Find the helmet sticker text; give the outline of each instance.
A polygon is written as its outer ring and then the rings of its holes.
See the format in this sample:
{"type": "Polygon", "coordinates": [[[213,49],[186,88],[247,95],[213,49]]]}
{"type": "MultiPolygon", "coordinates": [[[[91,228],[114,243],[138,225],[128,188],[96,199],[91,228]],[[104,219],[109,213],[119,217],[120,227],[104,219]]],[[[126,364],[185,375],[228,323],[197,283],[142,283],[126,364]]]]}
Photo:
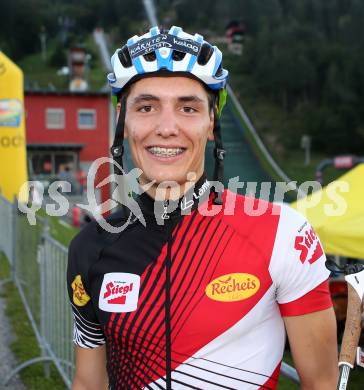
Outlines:
{"type": "Polygon", "coordinates": [[[145,55],[151,52],[161,48],[167,48],[197,56],[201,48],[201,44],[199,42],[193,41],[190,39],[184,39],[174,36],[170,34],[159,34],[149,38],[142,39],[129,47],[129,52],[132,59],[141,56],[145,55]]]}

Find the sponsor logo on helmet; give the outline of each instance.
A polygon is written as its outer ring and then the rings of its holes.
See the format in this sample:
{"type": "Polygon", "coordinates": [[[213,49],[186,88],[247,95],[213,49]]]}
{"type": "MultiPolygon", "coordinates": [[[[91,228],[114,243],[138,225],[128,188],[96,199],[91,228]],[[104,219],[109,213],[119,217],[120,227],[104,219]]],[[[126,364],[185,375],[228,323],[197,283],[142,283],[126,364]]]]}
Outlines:
{"type": "Polygon", "coordinates": [[[89,302],[90,298],[88,294],[87,294],[82,282],[81,275],[77,275],[73,281],[71,285],[71,287],[73,291],[73,301],[75,305],[80,306],[84,306],[89,302]]]}
{"type": "Polygon", "coordinates": [[[180,38],[173,37],[173,43],[175,46],[179,46],[179,50],[182,47],[186,49],[190,49],[191,50],[197,55],[200,49],[200,45],[193,42],[189,40],[179,39],[180,38]]]}
{"type": "Polygon", "coordinates": [[[217,301],[226,302],[231,302],[244,300],[249,298],[258,292],[260,285],[260,280],[254,275],[246,273],[232,273],[230,274],[223,275],[215,279],[208,284],[205,290],[206,295],[210,298],[217,301]]]}
{"type": "Polygon", "coordinates": [[[300,252],[300,261],[304,264],[307,260],[311,264],[318,260],[323,254],[323,250],[320,243],[318,238],[312,227],[309,226],[306,222],[299,231],[303,232],[295,237],[295,241],[294,248],[300,252]]]}
{"type": "Polygon", "coordinates": [[[99,297],[99,309],[109,312],[130,312],[136,310],[137,306],[140,283],[140,276],[138,275],[127,273],[109,273],[104,275],[99,297]]]}
{"type": "Polygon", "coordinates": [[[191,54],[197,56],[201,48],[201,44],[190,39],[184,39],[174,36],[170,34],[159,34],[149,38],[145,38],[132,45],[128,48],[131,58],[135,58],[149,53],[158,49],[167,48],[191,54]]]}
{"type": "Polygon", "coordinates": [[[20,101],[16,99],[0,99],[0,127],[19,127],[21,122],[22,105],[20,101]]]}
{"type": "Polygon", "coordinates": [[[129,47],[129,51],[131,58],[134,58],[143,55],[147,54],[157,49],[164,47],[170,48],[173,45],[167,40],[168,36],[165,34],[160,34],[149,38],[145,38],[134,44],[129,47]]]}

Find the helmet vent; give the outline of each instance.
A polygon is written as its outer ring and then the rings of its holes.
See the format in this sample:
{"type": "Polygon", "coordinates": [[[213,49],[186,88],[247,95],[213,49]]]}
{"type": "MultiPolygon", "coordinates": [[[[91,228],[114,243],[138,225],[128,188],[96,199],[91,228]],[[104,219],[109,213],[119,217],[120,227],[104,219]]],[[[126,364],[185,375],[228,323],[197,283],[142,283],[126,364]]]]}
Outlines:
{"type": "Polygon", "coordinates": [[[222,74],[223,72],[222,61],[216,71],[215,76],[216,77],[220,77],[222,74]]]}
{"type": "Polygon", "coordinates": [[[128,68],[132,66],[132,62],[129,51],[127,45],[124,45],[118,52],[118,57],[123,67],[128,68]]]}
{"type": "Polygon", "coordinates": [[[184,58],[186,54],[185,52],[177,51],[178,50],[173,50],[172,59],[175,61],[182,61],[184,58]]]}
{"type": "Polygon", "coordinates": [[[206,65],[207,63],[210,59],[214,51],[213,47],[209,44],[206,42],[204,42],[201,48],[197,61],[199,65],[206,65]]]}
{"type": "Polygon", "coordinates": [[[156,60],[156,55],[154,51],[151,52],[144,55],[143,56],[144,59],[149,62],[152,62],[156,60]]]}

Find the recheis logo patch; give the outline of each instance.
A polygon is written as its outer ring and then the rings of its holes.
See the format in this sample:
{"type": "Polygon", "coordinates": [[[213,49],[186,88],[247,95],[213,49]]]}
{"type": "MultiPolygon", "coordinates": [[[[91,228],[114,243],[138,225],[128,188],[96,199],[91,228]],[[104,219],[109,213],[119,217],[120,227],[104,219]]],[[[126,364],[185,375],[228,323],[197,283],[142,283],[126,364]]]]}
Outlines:
{"type": "Polygon", "coordinates": [[[81,275],[77,275],[73,281],[71,285],[71,287],[73,291],[73,301],[75,305],[80,306],[85,306],[88,302],[90,299],[89,295],[86,292],[82,282],[81,275]]]}
{"type": "Polygon", "coordinates": [[[104,275],[99,298],[99,308],[104,311],[111,312],[128,312],[135,311],[137,307],[140,284],[140,276],[138,275],[127,273],[109,273],[104,275]]]}
{"type": "Polygon", "coordinates": [[[223,275],[215,279],[208,284],[205,290],[206,295],[210,298],[217,301],[227,302],[231,302],[244,300],[249,298],[258,292],[260,285],[260,280],[254,275],[246,273],[232,273],[230,274],[223,275]]]}

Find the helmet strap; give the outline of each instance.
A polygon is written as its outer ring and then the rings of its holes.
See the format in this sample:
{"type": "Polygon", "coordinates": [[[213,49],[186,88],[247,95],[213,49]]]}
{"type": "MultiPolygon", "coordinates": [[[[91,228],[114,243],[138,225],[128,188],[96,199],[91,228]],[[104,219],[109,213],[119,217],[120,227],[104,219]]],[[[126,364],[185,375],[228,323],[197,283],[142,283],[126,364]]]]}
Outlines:
{"type": "MultiPolygon", "coordinates": [[[[126,96],[123,96],[120,101],[121,107],[116,127],[114,139],[112,147],[110,149],[112,156],[114,160],[117,164],[113,164],[114,174],[117,175],[123,175],[124,167],[123,162],[124,148],[123,144],[124,140],[124,134],[126,111],[126,96]],[[120,170],[119,165],[121,168],[120,170]]],[[[127,219],[131,216],[131,210],[122,202],[122,209],[124,213],[124,218],[127,219]]]]}
{"type": "MultiPolygon", "coordinates": [[[[117,123],[113,144],[110,150],[114,160],[123,170],[123,162],[124,148],[123,144],[124,140],[124,129],[125,125],[126,107],[126,97],[121,97],[121,107],[120,112],[117,123]]],[[[123,173],[115,163],[114,166],[114,173],[117,175],[123,173]]]]}
{"type": "MultiPolygon", "coordinates": [[[[224,177],[224,159],[226,151],[224,150],[222,142],[220,122],[218,113],[216,109],[214,109],[214,131],[213,129],[214,135],[215,144],[214,153],[215,163],[214,176],[214,180],[223,183],[224,177]]],[[[221,205],[223,204],[222,197],[222,192],[216,191],[215,187],[215,192],[216,196],[214,200],[214,204],[221,205]]]]}
{"type": "Polygon", "coordinates": [[[219,90],[218,97],[218,115],[221,119],[222,111],[226,103],[227,99],[227,91],[226,87],[224,88],[219,90]]]}

